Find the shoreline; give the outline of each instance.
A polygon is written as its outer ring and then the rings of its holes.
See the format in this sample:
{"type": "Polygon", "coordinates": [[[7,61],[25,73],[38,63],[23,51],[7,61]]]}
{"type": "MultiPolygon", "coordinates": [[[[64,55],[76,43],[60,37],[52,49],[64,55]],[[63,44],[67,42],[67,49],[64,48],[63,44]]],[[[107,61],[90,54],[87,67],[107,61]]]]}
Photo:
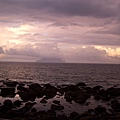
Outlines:
{"type": "Polygon", "coordinates": [[[120,88],[113,87],[105,89],[103,86],[95,86],[93,87],[86,85],[86,83],[81,82],[75,85],[64,85],[54,86],[50,84],[46,84],[42,85],[37,83],[23,84],[15,81],[5,82],[3,81],[0,87],[1,91],[0,98],[0,118],[3,119],[28,120],[32,120],[32,119],[36,120],[40,119],[41,120],[89,120],[97,120],[95,119],[101,120],[105,119],[106,120],[119,120],[120,118],[120,88]]]}

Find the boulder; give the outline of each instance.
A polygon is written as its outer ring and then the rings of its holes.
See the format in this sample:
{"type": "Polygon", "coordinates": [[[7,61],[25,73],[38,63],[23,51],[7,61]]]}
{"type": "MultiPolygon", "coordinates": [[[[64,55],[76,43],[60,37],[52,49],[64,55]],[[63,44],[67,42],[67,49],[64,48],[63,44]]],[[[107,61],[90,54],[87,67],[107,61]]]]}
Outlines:
{"type": "Polygon", "coordinates": [[[12,101],[10,100],[5,100],[3,103],[5,106],[12,107],[13,105],[12,101]]]}
{"type": "Polygon", "coordinates": [[[42,103],[47,103],[47,102],[44,98],[39,102],[42,103]]]}
{"type": "Polygon", "coordinates": [[[52,98],[56,96],[57,92],[57,88],[56,88],[53,86],[51,86],[47,85],[44,90],[44,94],[46,97],[46,98],[50,99],[48,98],[52,98]]]}
{"type": "Polygon", "coordinates": [[[60,101],[58,100],[53,100],[53,103],[56,104],[60,104],[60,101]]]}
{"type": "Polygon", "coordinates": [[[17,100],[12,103],[17,107],[20,107],[22,103],[20,100],[17,100]]]}
{"type": "Polygon", "coordinates": [[[27,102],[24,107],[18,110],[19,112],[23,113],[23,115],[29,111],[33,106],[34,105],[37,103],[33,102],[35,103],[27,102]]]}
{"type": "Polygon", "coordinates": [[[92,88],[94,89],[93,90],[99,91],[99,90],[104,87],[100,86],[96,86],[92,88]]]}
{"type": "Polygon", "coordinates": [[[94,109],[95,114],[99,114],[106,113],[106,108],[101,106],[99,106],[95,108],[94,109]]]}
{"type": "Polygon", "coordinates": [[[57,111],[62,110],[64,109],[64,106],[60,105],[58,105],[52,104],[51,107],[52,110],[59,110],[57,111]]]}
{"type": "Polygon", "coordinates": [[[79,83],[75,85],[79,86],[83,86],[82,87],[87,85],[83,82],[79,82],[79,83]]]}
{"type": "Polygon", "coordinates": [[[14,82],[8,82],[7,81],[6,86],[11,87],[17,87],[15,86],[19,83],[16,81],[12,81],[14,82]]]}
{"type": "Polygon", "coordinates": [[[4,97],[11,96],[9,95],[15,94],[15,88],[7,87],[9,88],[1,88],[1,96],[4,97]]]}
{"type": "Polygon", "coordinates": [[[38,89],[42,89],[42,88],[38,83],[34,83],[34,84],[29,85],[29,89],[32,90],[38,89]]]}
{"type": "Polygon", "coordinates": [[[30,94],[26,92],[22,92],[18,93],[21,99],[25,102],[29,101],[30,99],[30,94]]]}
{"type": "Polygon", "coordinates": [[[17,88],[17,90],[22,91],[26,91],[24,92],[28,91],[28,89],[21,85],[20,84],[17,88]]]}
{"type": "Polygon", "coordinates": [[[68,119],[66,115],[57,115],[56,120],[68,120],[68,119]]]}
{"type": "Polygon", "coordinates": [[[75,112],[71,112],[73,113],[70,113],[70,118],[77,119],[79,117],[79,113],[75,112]]]}
{"type": "Polygon", "coordinates": [[[112,100],[111,103],[111,108],[115,110],[116,111],[120,112],[120,102],[119,104],[118,100],[112,100]]]}

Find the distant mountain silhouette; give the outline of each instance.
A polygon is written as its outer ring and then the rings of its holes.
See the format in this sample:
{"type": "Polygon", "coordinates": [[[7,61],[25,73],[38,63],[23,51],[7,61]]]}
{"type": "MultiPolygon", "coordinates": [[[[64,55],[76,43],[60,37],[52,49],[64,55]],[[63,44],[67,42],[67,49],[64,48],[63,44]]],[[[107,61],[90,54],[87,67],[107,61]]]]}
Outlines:
{"type": "Polygon", "coordinates": [[[65,61],[59,58],[43,58],[41,59],[36,61],[36,62],[45,63],[65,63],[65,61]]]}

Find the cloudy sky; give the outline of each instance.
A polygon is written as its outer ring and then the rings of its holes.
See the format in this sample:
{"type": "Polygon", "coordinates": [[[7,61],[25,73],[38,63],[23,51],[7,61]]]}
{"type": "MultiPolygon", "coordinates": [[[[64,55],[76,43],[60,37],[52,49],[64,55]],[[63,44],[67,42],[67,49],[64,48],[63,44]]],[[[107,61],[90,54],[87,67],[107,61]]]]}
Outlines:
{"type": "Polygon", "coordinates": [[[83,63],[120,63],[120,0],[0,0],[0,61],[34,61],[38,60],[42,58],[59,58],[65,60],[66,62],[83,63]]]}

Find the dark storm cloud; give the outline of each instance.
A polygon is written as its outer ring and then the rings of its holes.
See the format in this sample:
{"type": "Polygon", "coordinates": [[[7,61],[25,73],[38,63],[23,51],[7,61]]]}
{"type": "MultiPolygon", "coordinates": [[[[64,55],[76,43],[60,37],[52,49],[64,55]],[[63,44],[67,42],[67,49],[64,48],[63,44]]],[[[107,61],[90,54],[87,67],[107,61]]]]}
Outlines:
{"type": "Polygon", "coordinates": [[[38,11],[37,14],[44,13],[44,12],[47,13],[56,15],[73,16],[88,16],[104,18],[109,17],[115,17],[119,15],[120,15],[119,12],[120,3],[118,4],[113,3],[113,1],[111,0],[101,0],[103,1],[97,0],[1,0],[0,3],[0,10],[1,14],[4,13],[9,14],[13,14],[13,13],[18,15],[23,14],[29,13],[29,10],[32,10],[33,12],[38,11]],[[115,4],[115,7],[114,5],[115,4]]]}

